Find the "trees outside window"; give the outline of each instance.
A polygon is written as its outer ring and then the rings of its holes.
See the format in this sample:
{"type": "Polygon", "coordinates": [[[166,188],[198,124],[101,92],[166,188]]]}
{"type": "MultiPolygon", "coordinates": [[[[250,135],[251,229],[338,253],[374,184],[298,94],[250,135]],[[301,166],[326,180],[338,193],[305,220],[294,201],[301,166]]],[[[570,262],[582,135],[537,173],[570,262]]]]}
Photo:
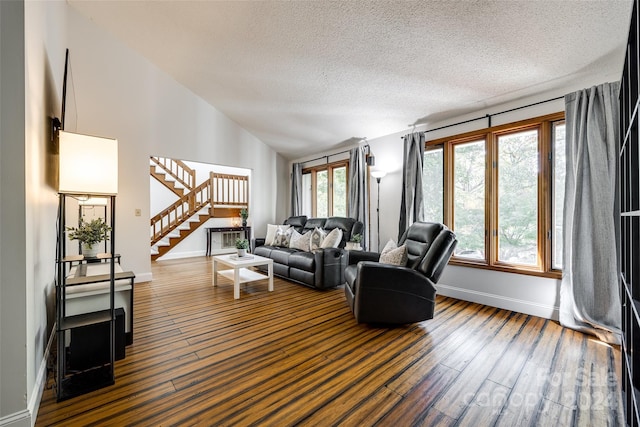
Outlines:
{"type": "Polygon", "coordinates": [[[426,221],[444,223],[443,203],[444,199],[444,174],[443,176],[444,151],[442,146],[437,146],[426,150],[424,154],[423,167],[423,202],[425,215],[424,217],[426,221]]]}
{"type": "Polygon", "coordinates": [[[498,246],[498,260],[509,263],[529,265],[533,266],[538,265],[538,182],[539,175],[538,158],[538,128],[520,132],[504,134],[497,137],[497,162],[498,190],[497,194],[498,204],[497,242],[498,246]]]}
{"type": "Polygon", "coordinates": [[[485,139],[459,143],[452,146],[453,156],[453,227],[459,240],[454,255],[465,258],[485,259],[485,141],[485,139]]]}

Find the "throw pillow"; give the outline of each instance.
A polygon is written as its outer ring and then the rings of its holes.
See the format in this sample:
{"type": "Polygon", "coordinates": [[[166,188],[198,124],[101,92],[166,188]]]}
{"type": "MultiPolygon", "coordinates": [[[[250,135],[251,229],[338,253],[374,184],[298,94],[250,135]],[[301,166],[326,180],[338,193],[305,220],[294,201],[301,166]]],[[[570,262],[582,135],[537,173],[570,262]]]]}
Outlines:
{"type": "Polygon", "coordinates": [[[290,248],[296,249],[307,252],[309,251],[310,243],[311,231],[304,234],[299,233],[294,229],[291,236],[290,243],[290,248]]]}
{"type": "Polygon", "coordinates": [[[343,231],[339,228],[335,228],[330,232],[329,232],[323,240],[320,246],[322,248],[337,248],[342,240],[343,235],[343,231]]]}
{"type": "Polygon", "coordinates": [[[324,230],[321,229],[316,227],[311,233],[309,250],[312,251],[316,250],[321,248],[321,245],[323,241],[327,234],[324,230]]]}
{"type": "Polygon", "coordinates": [[[394,265],[399,266],[406,266],[407,260],[407,249],[405,244],[400,246],[386,251],[381,253],[379,261],[381,263],[394,265]]]}
{"type": "Polygon", "coordinates": [[[277,231],[279,227],[279,225],[269,224],[267,226],[267,233],[265,239],[265,245],[272,245],[277,231]]]}
{"type": "Polygon", "coordinates": [[[397,244],[396,243],[394,240],[390,239],[385,245],[381,252],[381,254],[385,254],[384,253],[397,248],[397,244]]]}
{"type": "Polygon", "coordinates": [[[290,247],[290,239],[292,234],[294,230],[292,227],[287,225],[288,226],[279,226],[273,241],[272,246],[283,247],[290,247]]]}

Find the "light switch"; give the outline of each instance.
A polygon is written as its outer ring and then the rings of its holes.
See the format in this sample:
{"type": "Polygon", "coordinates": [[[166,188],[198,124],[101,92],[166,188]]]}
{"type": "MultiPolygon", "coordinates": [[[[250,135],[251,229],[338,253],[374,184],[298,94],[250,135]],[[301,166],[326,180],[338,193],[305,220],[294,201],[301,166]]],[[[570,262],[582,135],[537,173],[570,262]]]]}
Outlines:
{"type": "Polygon", "coordinates": [[[141,216],[141,209],[137,208],[135,210],[135,216],[141,216]]]}

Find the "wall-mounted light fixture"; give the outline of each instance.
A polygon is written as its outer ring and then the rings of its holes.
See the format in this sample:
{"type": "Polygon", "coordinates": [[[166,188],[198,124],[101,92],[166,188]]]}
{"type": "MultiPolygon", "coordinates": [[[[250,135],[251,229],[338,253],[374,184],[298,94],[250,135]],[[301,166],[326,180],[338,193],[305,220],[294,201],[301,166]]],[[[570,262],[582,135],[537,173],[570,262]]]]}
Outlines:
{"type": "Polygon", "coordinates": [[[59,131],[59,177],[58,192],[62,194],[89,195],[115,195],[118,191],[118,143],[116,139],[104,138],[63,131],[59,131]]]}

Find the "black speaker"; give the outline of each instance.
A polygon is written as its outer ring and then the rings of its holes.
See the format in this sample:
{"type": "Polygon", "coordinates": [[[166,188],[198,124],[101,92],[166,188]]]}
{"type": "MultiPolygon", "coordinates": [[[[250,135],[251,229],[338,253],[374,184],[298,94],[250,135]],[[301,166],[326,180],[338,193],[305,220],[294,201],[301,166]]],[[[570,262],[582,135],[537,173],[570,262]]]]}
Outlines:
{"type": "MultiPolygon", "coordinates": [[[[102,365],[109,362],[109,323],[105,322],[92,325],[84,326],[72,329],[68,361],[70,370],[82,370],[102,365]]],[[[116,308],[115,313],[115,360],[120,360],[125,358],[125,314],[123,308],[116,308]]]]}

